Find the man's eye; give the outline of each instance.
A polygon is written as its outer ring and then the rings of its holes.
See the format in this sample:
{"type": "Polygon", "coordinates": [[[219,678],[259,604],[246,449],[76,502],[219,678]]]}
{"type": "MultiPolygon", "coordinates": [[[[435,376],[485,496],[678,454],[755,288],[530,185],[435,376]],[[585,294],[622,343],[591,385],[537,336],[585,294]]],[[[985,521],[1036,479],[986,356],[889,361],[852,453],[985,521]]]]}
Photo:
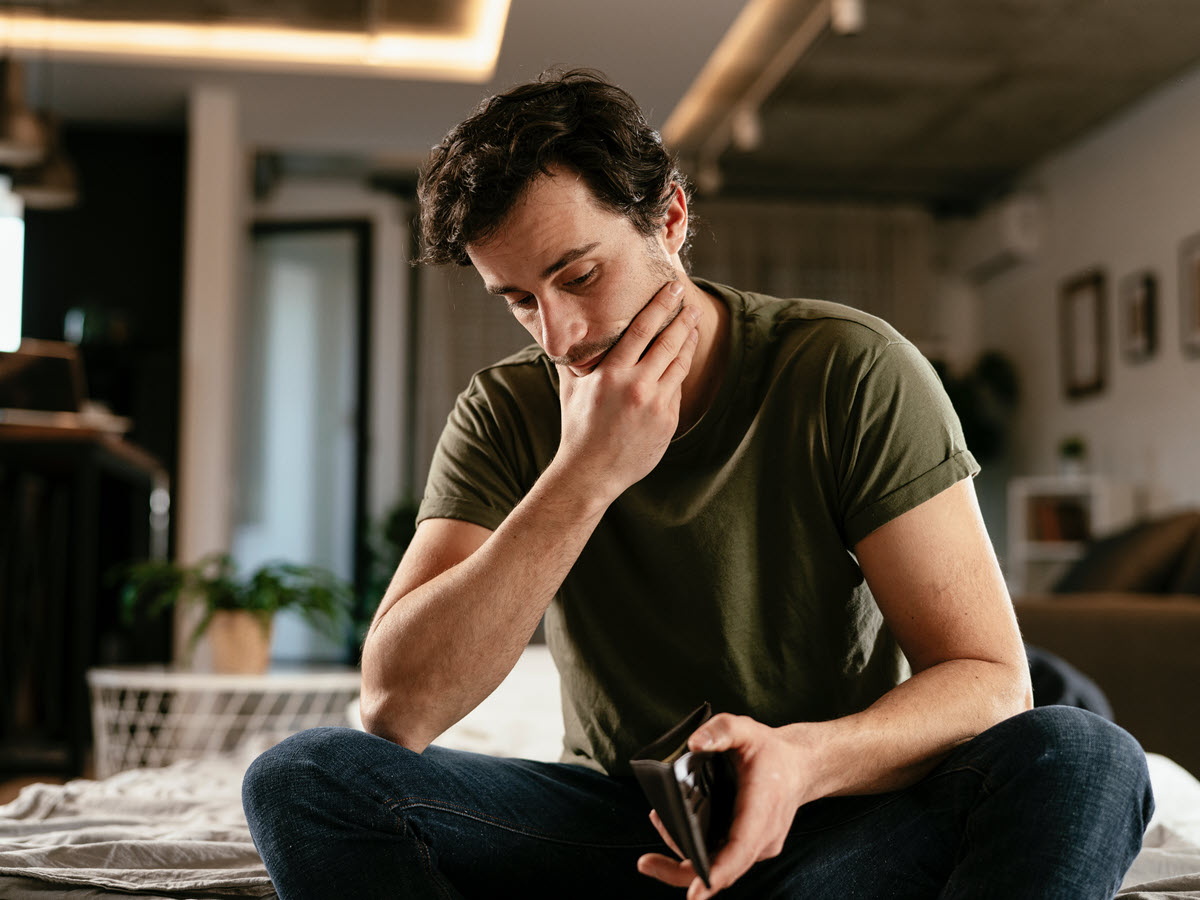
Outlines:
{"type": "Polygon", "coordinates": [[[518,310],[531,308],[534,301],[532,295],[526,295],[513,299],[506,298],[506,303],[511,310],[518,310]]]}
{"type": "Polygon", "coordinates": [[[598,270],[594,267],[582,275],[565,283],[565,287],[574,288],[579,287],[589,282],[598,270]]]}

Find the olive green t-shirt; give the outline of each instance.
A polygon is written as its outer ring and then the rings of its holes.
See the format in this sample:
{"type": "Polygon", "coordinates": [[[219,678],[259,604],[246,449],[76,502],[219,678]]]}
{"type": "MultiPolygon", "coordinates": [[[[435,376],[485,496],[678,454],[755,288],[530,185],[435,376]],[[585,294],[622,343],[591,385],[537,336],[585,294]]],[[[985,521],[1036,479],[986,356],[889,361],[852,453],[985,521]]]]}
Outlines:
{"type": "MultiPolygon", "coordinates": [[[[777,299],[692,279],[727,304],[730,314],[728,365],[713,403],[698,424],[672,442],[659,466],[610,505],[544,617],[547,641],[561,677],[565,760],[624,776],[630,756],[708,699],[716,710],[747,715],[770,726],[831,719],[861,710],[908,676],[907,662],[885,624],[852,553],[856,543],[876,528],[979,470],[934,369],[906,339],[877,317],[827,301],[777,299]]],[[[477,373],[456,403],[435,454],[419,516],[463,519],[494,530],[525,495],[555,454],[561,433],[557,372],[535,345],[477,373]]]]}

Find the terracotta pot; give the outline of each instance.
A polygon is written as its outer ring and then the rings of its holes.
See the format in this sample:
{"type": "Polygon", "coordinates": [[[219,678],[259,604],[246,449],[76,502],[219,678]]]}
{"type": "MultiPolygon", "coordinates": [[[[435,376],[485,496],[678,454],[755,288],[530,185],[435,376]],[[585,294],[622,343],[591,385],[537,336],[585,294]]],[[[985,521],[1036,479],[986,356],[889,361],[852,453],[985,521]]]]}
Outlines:
{"type": "Polygon", "coordinates": [[[263,674],[269,665],[272,619],[246,610],[218,610],[214,614],[207,631],[212,650],[213,667],[215,672],[225,674],[263,674]]]}

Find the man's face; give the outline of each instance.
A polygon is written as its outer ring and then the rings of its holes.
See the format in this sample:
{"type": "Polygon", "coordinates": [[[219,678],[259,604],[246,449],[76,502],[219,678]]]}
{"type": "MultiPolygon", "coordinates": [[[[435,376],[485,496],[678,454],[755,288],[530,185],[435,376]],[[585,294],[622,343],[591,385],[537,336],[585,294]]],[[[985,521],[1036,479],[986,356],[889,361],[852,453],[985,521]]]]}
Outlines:
{"type": "Polygon", "coordinates": [[[489,292],[503,297],[516,318],[556,364],[567,366],[580,375],[590,371],[619,339],[637,313],[646,306],[659,289],[678,275],[662,237],[641,235],[627,218],[599,207],[586,183],[573,172],[559,170],[554,175],[539,177],[525,191],[491,240],[468,246],[468,253],[489,292]]]}

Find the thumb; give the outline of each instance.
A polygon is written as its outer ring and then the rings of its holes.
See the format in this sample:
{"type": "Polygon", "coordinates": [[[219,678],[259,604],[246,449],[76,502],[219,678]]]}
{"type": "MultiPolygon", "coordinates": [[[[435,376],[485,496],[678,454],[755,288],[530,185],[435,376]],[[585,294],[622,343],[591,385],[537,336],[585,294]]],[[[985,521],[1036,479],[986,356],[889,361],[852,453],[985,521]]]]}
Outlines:
{"type": "Polygon", "coordinates": [[[720,752],[730,749],[736,743],[738,728],[738,718],[727,713],[721,713],[704,722],[688,740],[688,748],[693,751],[720,752]]]}

